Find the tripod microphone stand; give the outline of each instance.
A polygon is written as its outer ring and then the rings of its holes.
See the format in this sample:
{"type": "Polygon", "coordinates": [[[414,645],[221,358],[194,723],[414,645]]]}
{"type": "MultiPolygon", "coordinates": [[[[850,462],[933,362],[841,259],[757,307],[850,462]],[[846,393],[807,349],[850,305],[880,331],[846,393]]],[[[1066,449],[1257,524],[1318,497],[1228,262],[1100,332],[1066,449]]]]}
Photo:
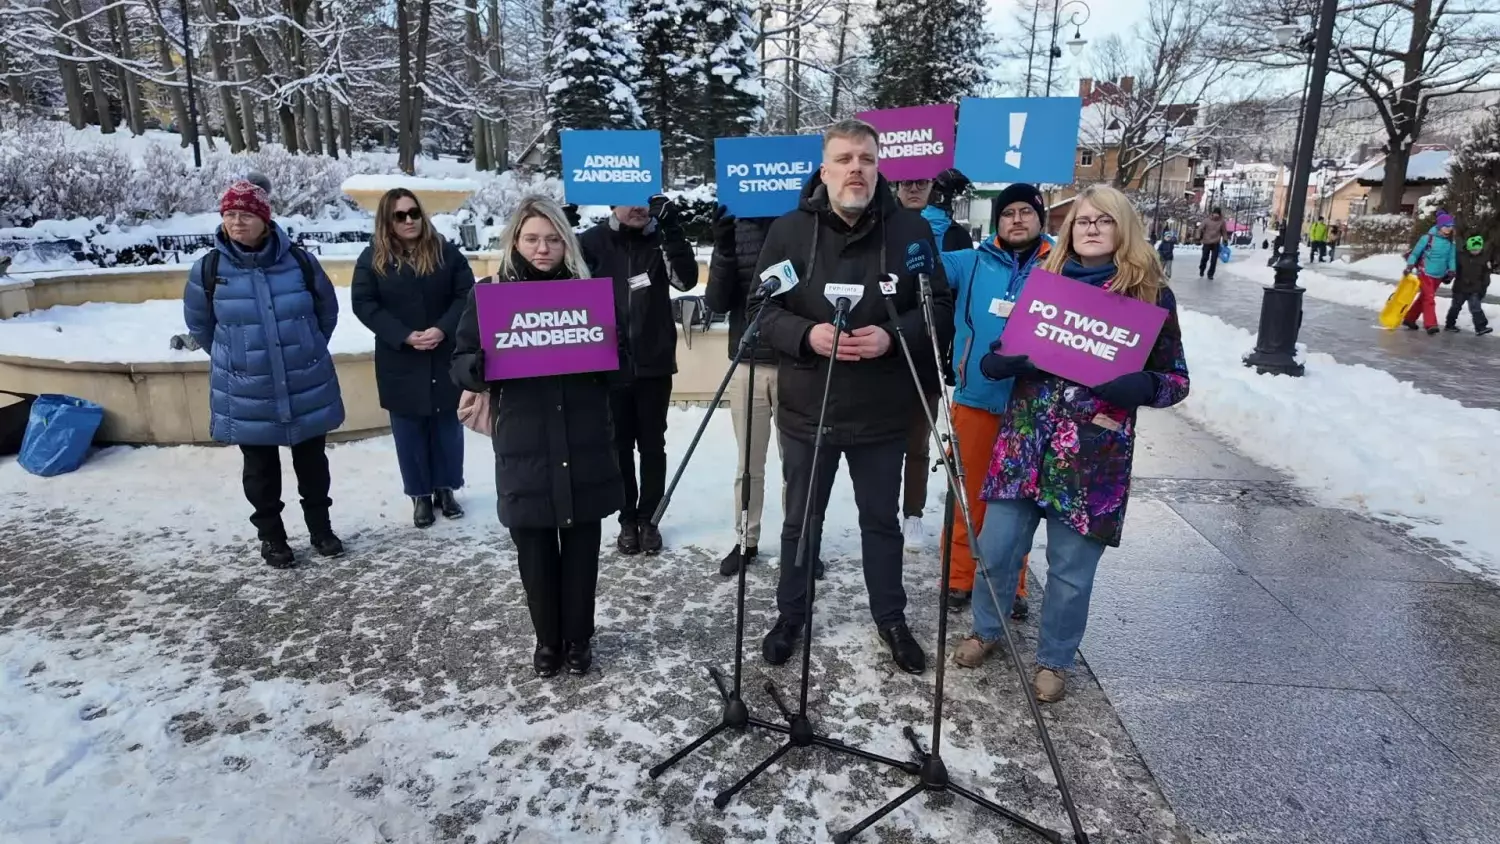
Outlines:
{"type": "Polygon", "coordinates": [[[804,574],[804,587],[800,694],[797,711],[791,711],[773,683],[768,681],[765,689],[787,721],[787,741],[737,782],[714,797],[714,805],[721,810],[746,786],[795,748],[821,747],[868,761],[900,769],[911,774],[919,774],[920,768],[915,762],[903,762],[874,754],[817,732],[807,714],[813,610],[816,585],[810,554],[820,456],[824,441],[829,394],[841,336],[847,325],[847,315],[852,306],[850,295],[857,297],[863,293],[861,285],[849,285],[848,295],[834,290],[841,285],[825,285],[825,295],[838,297],[835,303],[834,331],[827,372],[820,402],[817,430],[814,440],[808,491],[805,497],[795,566],[804,574]]]}
{"type": "MultiPolygon", "coordinates": [[[[717,666],[708,667],[708,673],[724,703],[720,721],[706,732],[648,771],[650,777],[655,780],[671,767],[726,730],[753,727],[783,734],[790,732],[788,727],[753,717],[742,697],[742,672],[748,561],[743,559],[739,568],[736,602],[736,631],[732,687],[726,685],[723,675],[717,666]]],[[[653,526],[659,524],[714,412],[718,407],[740,362],[758,341],[760,317],[765,311],[762,307],[744,331],[734,356],[682,460],[651,519],[653,526]]],[[[740,507],[737,538],[742,555],[748,545],[751,439],[748,430],[743,438],[740,507]]],[[[752,351],[748,356],[745,396],[745,411],[748,417],[753,399],[756,360],[752,351]]]]}
{"type": "MultiPolygon", "coordinates": [[[[948,579],[950,574],[955,508],[962,514],[976,561],[976,568],[1002,618],[1001,627],[1007,649],[1057,784],[1060,797],[1071,825],[1075,844],[1089,844],[1078,813],[1016,646],[1016,641],[1003,617],[1006,604],[1002,604],[982,560],[965,489],[965,471],[961,461],[957,433],[952,422],[952,405],[945,391],[940,395],[946,432],[940,434],[937,420],[929,413],[908,339],[900,326],[893,301],[894,281],[882,284],[888,314],[898,336],[921,405],[948,479],[943,550],[941,554],[941,573],[936,672],[930,751],[923,752],[914,729],[908,725],[903,732],[920,761],[918,782],[848,830],[834,835],[835,844],[844,844],[913,798],[925,792],[949,792],[1053,842],[1061,842],[1063,836],[952,782],[941,754],[949,600],[948,579]]],[[[919,274],[920,299],[936,366],[941,368],[943,359],[937,344],[930,281],[926,274],[919,274]]]]}

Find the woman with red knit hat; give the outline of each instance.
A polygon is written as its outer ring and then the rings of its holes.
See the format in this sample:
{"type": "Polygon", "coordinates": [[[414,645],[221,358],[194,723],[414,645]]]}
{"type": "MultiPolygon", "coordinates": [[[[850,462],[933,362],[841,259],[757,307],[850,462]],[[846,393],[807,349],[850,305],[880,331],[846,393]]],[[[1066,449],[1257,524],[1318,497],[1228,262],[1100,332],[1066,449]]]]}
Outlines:
{"type": "Polygon", "coordinates": [[[243,483],[266,564],[287,569],[296,564],[282,519],[280,447],[290,447],[304,516],[314,550],[326,557],[339,556],[345,549],[331,527],[326,435],[343,423],[346,412],[328,344],[338,319],[338,305],[332,284],[315,258],[293,244],[284,230],[272,220],[270,202],[264,188],[243,179],[230,186],[219,202],[222,220],[215,249],[194,264],[184,291],[184,315],[190,335],[210,354],[210,433],[215,441],[240,446],[244,458],[243,483]]]}

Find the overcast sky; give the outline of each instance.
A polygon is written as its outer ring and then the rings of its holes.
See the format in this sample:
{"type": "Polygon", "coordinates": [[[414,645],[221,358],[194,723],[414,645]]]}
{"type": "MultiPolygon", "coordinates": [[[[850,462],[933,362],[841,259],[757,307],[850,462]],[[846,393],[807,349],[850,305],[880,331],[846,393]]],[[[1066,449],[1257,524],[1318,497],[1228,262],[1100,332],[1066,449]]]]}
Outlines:
{"type": "MultiPolygon", "coordinates": [[[[1126,37],[1135,23],[1145,18],[1149,0],[1087,0],[1090,10],[1088,20],[1081,25],[1081,36],[1092,44],[1112,34],[1126,37]]],[[[1023,32],[1015,23],[1015,11],[1020,4],[1016,0],[988,0],[990,29],[1002,43],[1024,38],[1023,32]]],[[[1090,53],[1086,46],[1081,56],[1074,57],[1064,46],[1064,56],[1057,61],[1053,94],[1058,95],[1071,95],[1077,91],[1075,81],[1079,75],[1086,75],[1089,68],[1090,53]]],[[[1060,15],[1063,22],[1059,29],[1059,42],[1072,39],[1073,31],[1070,27],[1064,31],[1068,18],[1078,9],[1076,4],[1072,9],[1064,10],[1060,15]]],[[[1051,3],[1045,3],[1039,25],[1045,28],[1051,17],[1051,3]]],[[[1046,45],[1039,40],[1037,48],[1039,62],[1046,62],[1046,45]]]]}

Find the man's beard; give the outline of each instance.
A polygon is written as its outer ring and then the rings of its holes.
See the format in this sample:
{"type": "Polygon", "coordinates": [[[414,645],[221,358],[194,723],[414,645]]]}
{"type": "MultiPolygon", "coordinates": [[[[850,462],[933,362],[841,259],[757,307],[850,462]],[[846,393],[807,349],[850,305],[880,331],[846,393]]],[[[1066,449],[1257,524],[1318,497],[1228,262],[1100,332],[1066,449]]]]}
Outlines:
{"type": "Polygon", "coordinates": [[[853,216],[857,216],[863,213],[870,205],[872,197],[866,197],[862,200],[842,201],[833,198],[832,203],[834,209],[843,215],[853,216]]]}

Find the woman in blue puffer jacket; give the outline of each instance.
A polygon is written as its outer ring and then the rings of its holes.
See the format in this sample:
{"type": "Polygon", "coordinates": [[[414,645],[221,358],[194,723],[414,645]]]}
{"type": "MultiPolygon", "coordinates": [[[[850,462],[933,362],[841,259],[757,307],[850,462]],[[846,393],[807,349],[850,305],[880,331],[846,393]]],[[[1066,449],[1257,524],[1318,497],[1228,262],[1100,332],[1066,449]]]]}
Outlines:
{"type": "Polygon", "coordinates": [[[267,192],[248,181],[238,181],[227,190],[219,203],[223,222],[216,236],[217,249],[195,262],[184,291],[184,317],[191,336],[210,353],[210,430],[214,441],[240,446],[244,459],[243,483],[266,564],[285,569],[296,564],[282,520],[280,446],[290,446],[305,520],[314,550],[327,558],[343,554],[343,545],[331,528],[326,434],[342,425],[346,414],[328,342],[337,323],[338,305],[332,284],[314,257],[292,244],[286,232],[273,222],[267,192]]]}

